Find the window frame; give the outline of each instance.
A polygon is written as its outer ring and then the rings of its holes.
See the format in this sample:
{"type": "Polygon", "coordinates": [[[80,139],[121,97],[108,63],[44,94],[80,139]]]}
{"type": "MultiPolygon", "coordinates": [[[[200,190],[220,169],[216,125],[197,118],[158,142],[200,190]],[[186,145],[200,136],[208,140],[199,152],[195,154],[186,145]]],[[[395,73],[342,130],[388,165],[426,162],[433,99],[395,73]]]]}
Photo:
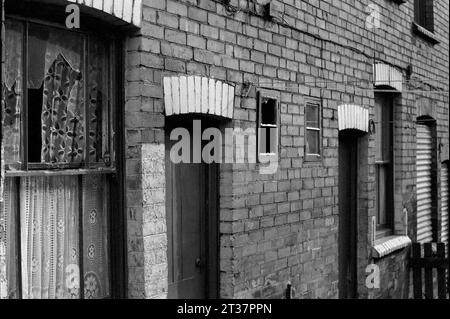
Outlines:
{"type": "Polygon", "coordinates": [[[376,128],[375,133],[375,207],[376,229],[376,239],[394,234],[394,211],[395,207],[394,202],[394,169],[395,165],[394,160],[394,98],[393,94],[385,94],[375,93],[375,124],[380,120],[378,118],[377,99],[381,107],[380,114],[383,124],[381,128],[383,134],[387,127],[389,133],[381,135],[381,145],[378,144],[378,135],[377,131],[380,127],[376,128]],[[385,223],[379,223],[380,215],[379,207],[380,199],[380,183],[379,181],[381,168],[384,170],[386,175],[384,184],[385,200],[386,204],[384,217],[385,223]],[[378,157],[381,153],[381,158],[378,157]],[[386,125],[386,119],[388,124],[386,125]]]}
{"type": "Polygon", "coordinates": [[[414,22],[418,25],[430,32],[434,34],[434,0],[414,0],[414,22]]]}
{"type": "MultiPolygon", "coordinates": [[[[118,38],[112,35],[96,35],[102,37],[109,42],[109,60],[110,67],[108,76],[110,80],[108,91],[109,100],[108,105],[108,111],[109,115],[108,124],[109,147],[111,159],[110,165],[99,163],[89,163],[88,145],[86,142],[82,162],[78,163],[51,163],[29,162],[28,155],[28,85],[27,81],[29,60],[28,62],[28,30],[30,24],[59,29],[83,35],[84,50],[83,73],[87,74],[89,63],[89,36],[97,33],[85,30],[69,30],[65,27],[60,25],[35,19],[31,19],[15,15],[6,15],[6,19],[12,19],[22,23],[24,27],[22,72],[23,70],[22,101],[21,119],[20,127],[21,131],[20,142],[20,165],[5,165],[5,176],[14,176],[18,175],[23,176],[28,172],[33,176],[40,174],[34,170],[41,170],[43,175],[51,174],[51,170],[66,171],[70,174],[75,170],[81,170],[85,173],[116,173],[117,157],[117,137],[119,128],[117,124],[116,112],[118,108],[119,102],[114,92],[118,92],[117,72],[114,66],[117,60],[117,52],[120,46],[118,38]]],[[[87,80],[84,84],[84,97],[85,105],[84,109],[85,123],[89,123],[89,113],[87,109],[87,80]]],[[[84,126],[85,132],[89,132],[87,124],[84,126]]]]}
{"type": "Polygon", "coordinates": [[[304,111],[304,154],[306,162],[317,162],[322,160],[323,146],[323,124],[322,101],[318,98],[309,97],[305,98],[304,111]],[[309,153],[307,139],[307,135],[308,131],[314,131],[319,132],[318,143],[319,153],[317,154],[313,153],[309,153]],[[306,117],[307,109],[308,105],[313,105],[317,106],[318,112],[318,123],[319,127],[308,127],[308,123],[306,117]]]}
{"type": "Polygon", "coordinates": [[[264,89],[258,89],[257,93],[257,146],[258,162],[262,163],[266,163],[270,157],[278,157],[280,150],[280,111],[280,104],[281,96],[280,92],[272,90],[264,89]],[[275,128],[277,135],[275,139],[275,153],[262,153],[260,144],[261,140],[261,129],[265,129],[267,128],[275,128]],[[275,107],[276,123],[275,125],[267,124],[262,123],[262,101],[264,98],[275,100],[275,107]]]}
{"type": "Polygon", "coordinates": [[[432,45],[437,45],[440,41],[434,31],[435,27],[434,8],[434,0],[414,0],[414,15],[412,25],[412,29],[413,33],[414,33],[430,43],[432,45]],[[421,6],[425,8],[425,10],[420,9],[421,6]],[[425,2],[432,2],[430,4],[425,2]],[[422,4],[422,1],[426,4],[422,4]],[[422,13],[423,10],[426,13],[422,13]]]}
{"type": "MultiPolygon", "coordinates": [[[[124,79],[124,69],[123,34],[119,32],[111,32],[111,27],[100,22],[89,18],[83,28],[67,30],[65,26],[60,23],[31,17],[32,9],[23,15],[18,15],[15,11],[5,14],[5,21],[9,19],[21,22],[24,26],[23,45],[23,61],[22,69],[23,73],[21,122],[20,151],[21,167],[5,165],[5,178],[11,178],[13,183],[19,186],[21,177],[52,176],[78,176],[78,184],[81,190],[83,175],[107,175],[109,194],[107,220],[108,265],[109,269],[108,279],[110,289],[108,298],[126,298],[126,244],[125,235],[126,223],[121,213],[124,209],[124,177],[123,168],[124,162],[123,145],[125,145],[124,134],[124,108],[118,106],[123,105],[124,97],[123,87],[124,79]],[[84,162],[78,163],[29,163],[26,145],[28,133],[26,120],[27,102],[27,75],[28,59],[27,48],[29,23],[47,27],[60,29],[76,33],[83,34],[84,52],[83,72],[87,75],[88,65],[88,55],[89,35],[95,35],[100,37],[108,43],[108,69],[109,75],[108,91],[109,100],[107,104],[109,116],[108,131],[110,156],[112,165],[84,162]],[[108,34],[103,32],[109,30],[108,34]]],[[[14,229],[17,240],[16,260],[18,261],[16,270],[18,298],[22,299],[21,260],[21,241],[20,210],[18,210],[14,229]]],[[[83,260],[83,255],[80,253],[80,299],[84,299],[83,260]]],[[[82,234],[82,221],[84,210],[80,209],[78,231],[82,234]]],[[[88,103],[85,102],[84,114],[87,123],[89,119],[87,112],[88,103]]],[[[88,145],[86,142],[84,156],[89,157],[88,145]]],[[[79,242],[80,248],[84,244],[81,236],[79,242]]],[[[87,90],[85,89],[84,98],[87,102],[87,90]]],[[[20,202],[20,191],[17,195],[17,201],[20,202]]],[[[82,200],[80,196],[80,207],[82,207],[82,200]]],[[[87,125],[84,132],[89,132],[87,125]]],[[[84,87],[88,85],[87,80],[84,87]]],[[[0,129],[3,133],[3,126],[0,129]]]]}

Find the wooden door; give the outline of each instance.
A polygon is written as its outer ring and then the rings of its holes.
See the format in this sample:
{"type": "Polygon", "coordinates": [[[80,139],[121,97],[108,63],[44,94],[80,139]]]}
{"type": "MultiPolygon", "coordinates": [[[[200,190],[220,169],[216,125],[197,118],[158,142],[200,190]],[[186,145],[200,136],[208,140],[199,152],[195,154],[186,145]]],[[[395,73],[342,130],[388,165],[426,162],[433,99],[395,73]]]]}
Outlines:
{"type": "MultiPolygon", "coordinates": [[[[166,131],[166,203],[168,242],[168,256],[169,278],[168,297],[175,299],[199,299],[216,297],[217,293],[217,231],[217,164],[193,163],[172,163],[170,159],[170,149],[176,141],[169,141],[170,127],[166,131]]],[[[192,132],[188,121],[182,125],[192,132]]]]}
{"type": "Polygon", "coordinates": [[[348,133],[339,133],[339,229],[339,298],[357,298],[357,265],[356,258],[357,220],[356,216],[357,204],[357,137],[348,133]]]}

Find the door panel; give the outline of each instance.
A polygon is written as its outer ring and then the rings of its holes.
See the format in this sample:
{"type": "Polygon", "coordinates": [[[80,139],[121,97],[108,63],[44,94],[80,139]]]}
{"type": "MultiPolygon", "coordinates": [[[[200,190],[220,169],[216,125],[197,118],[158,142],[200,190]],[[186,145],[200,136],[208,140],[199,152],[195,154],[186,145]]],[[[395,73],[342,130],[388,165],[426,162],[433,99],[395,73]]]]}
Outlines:
{"type": "MultiPolygon", "coordinates": [[[[183,163],[175,164],[170,161],[170,150],[173,144],[179,141],[170,141],[170,127],[166,133],[166,199],[168,245],[169,287],[168,298],[187,299],[193,298],[200,299],[214,296],[213,288],[216,275],[214,270],[218,264],[215,259],[217,254],[216,207],[216,199],[217,195],[215,184],[217,178],[215,164],[195,163],[183,163]]],[[[183,126],[192,131],[189,127],[189,123],[183,123],[183,126]]]]}

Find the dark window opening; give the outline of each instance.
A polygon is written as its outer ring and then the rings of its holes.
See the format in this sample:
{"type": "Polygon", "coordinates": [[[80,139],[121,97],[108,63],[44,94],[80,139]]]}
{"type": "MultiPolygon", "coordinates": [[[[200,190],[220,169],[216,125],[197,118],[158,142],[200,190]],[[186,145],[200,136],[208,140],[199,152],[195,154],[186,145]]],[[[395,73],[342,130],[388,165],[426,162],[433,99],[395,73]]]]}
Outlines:
{"type": "Polygon", "coordinates": [[[261,124],[264,125],[276,125],[277,123],[277,102],[275,99],[269,98],[263,98],[261,105],[261,111],[262,115],[261,124]]]}
{"type": "Polygon", "coordinates": [[[258,153],[260,154],[273,155],[278,154],[279,114],[278,116],[279,108],[279,100],[278,93],[262,90],[259,94],[258,113],[259,111],[258,136],[258,153]]]}
{"type": "MultiPolygon", "coordinates": [[[[41,123],[42,106],[43,84],[41,87],[37,89],[29,88],[28,91],[27,102],[28,100],[28,119],[29,123],[41,123]]],[[[28,125],[28,162],[40,162],[41,156],[42,141],[41,140],[42,131],[40,125],[28,125]]]]}
{"type": "Polygon", "coordinates": [[[414,21],[419,25],[431,32],[434,32],[434,23],[433,4],[433,0],[414,0],[414,21]]]}

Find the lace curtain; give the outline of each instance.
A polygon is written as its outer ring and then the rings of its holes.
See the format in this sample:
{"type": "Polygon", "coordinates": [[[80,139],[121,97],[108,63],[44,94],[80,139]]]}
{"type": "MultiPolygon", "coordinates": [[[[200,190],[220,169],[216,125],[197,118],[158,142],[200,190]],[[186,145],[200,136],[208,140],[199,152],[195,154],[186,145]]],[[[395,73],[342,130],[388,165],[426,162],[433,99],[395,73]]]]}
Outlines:
{"type": "Polygon", "coordinates": [[[21,23],[6,21],[5,26],[6,30],[5,37],[5,64],[7,67],[3,69],[5,80],[2,87],[4,99],[3,120],[2,126],[3,130],[3,138],[2,145],[3,149],[2,160],[5,164],[15,164],[20,162],[20,117],[22,106],[22,98],[23,94],[22,89],[22,50],[23,28],[21,23]]]}
{"type": "Polygon", "coordinates": [[[16,234],[13,230],[15,229],[17,212],[17,190],[13,179],[6,177],[4,191],[4,201],[0,203],[0,299],[9,298],[17,298],[17,284],[16,280],[17,276],[17,245],[16,234]]]}
{"type": "Polygon", "coordinates": [[[109,86],[108,76],[109,62],[107,58],[108,54],[107,50],[108,46],[100,39],[95,37],[90,37],[89,45],[90,49],[89,55],[88,78],[88,101],[87,105],[89,116],[89,136],[88,140],[89,144],[89,162],[96,163],[106,162],[111,160],[108,145],[109,141],[109,130],[108,125],[109,121],[108,98],[108,84],[109,86]]]}
{"type": "Polygon", "coordinates": [[[42,108],[41,115],[41,148],[40,161],[46,163],[66,163],[81,162],[84,156],[85,142],[84,131],[85,127],[84,110],[84,89],[83,78],[84,38],[79,34],[32,24],[29,30],[29,47],[34,53],[30,58],[33,63],[29,64],[28,87],[31,91],[42,88],[42,99],[41,106],[30,101],[29,107],[42,108]]]}
{"type": "Polygon", "coordinates": [[[68,61],[59,53],[57,57],[49,67],[44,79],[43,99],[42,114],[41,118],[42,124],[42,139],[41,162],[63,163],[82,162],[84,151],[84,136],[82,86],[80,83],[82,73],[72,68],[68,61]]]}
{"type": "Polygon", "coordinates": [[[22,178],[20,186],[20,191],[23,198],[20,209],[21,215],[21,246],[22,268],[22,298],[79,298],[80,278],[79,255],[79,209],[78,178],[71,176],[58,176],[56,177],[36,177],[22,178]]]}
{"type": "Polygon", "coordinates": [[[54,177],[31,177],[22,179],[20,186],[24,199],[21,203],[21,221],[22,293],[24,298],[80,298],[80,277],[84,281],[84,298],[103,298],[109,296],[109,278],[107,234],[108,224],[106,199],[108,194],[104,177],[98,176],[83,176],[80,186],[78,176],[56,176],[54,177]],[[83,236],[83,246],[81,255],[83,259],[82,276],[80,266],[79,209],[80,187],[81,185],[83,212],[82,216],[83,236]]]}
{"type": "Polygon", "coordinates": [[[104,298],[109,296],[110,287],[109,287],[108,240],[108,214],[109,208],[107,203],[109,198],[106,177],[91,175],[85,175],[82,180],[83,198],[83,260],[84,282],[84,297],[88,299],[95,298],[104,298]]]}

